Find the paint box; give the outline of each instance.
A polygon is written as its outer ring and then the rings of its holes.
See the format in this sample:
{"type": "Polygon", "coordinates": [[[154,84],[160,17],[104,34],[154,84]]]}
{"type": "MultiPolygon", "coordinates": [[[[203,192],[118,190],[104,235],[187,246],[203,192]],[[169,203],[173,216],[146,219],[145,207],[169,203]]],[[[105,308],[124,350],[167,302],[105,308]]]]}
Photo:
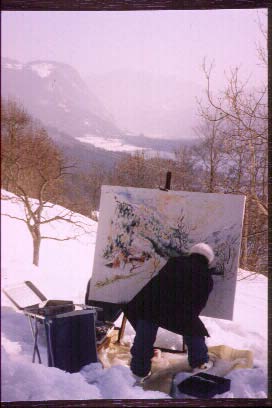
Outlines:
{"type": "Polygon", "coordinates": [[[183,381],[177,386],[181,393],[193,396],[197,398],[211,398],[216,395],[224,393],[230,390],[231,380],[226,378],[213,375],[206,373],[198,373],[187,378],[183,381]]]}

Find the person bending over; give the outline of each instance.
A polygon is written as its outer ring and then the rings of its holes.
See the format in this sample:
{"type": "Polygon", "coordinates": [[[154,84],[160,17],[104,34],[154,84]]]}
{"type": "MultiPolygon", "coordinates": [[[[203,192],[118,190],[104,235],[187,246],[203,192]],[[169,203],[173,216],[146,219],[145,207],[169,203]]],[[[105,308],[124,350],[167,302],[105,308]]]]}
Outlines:
{"type": "Polygon", "coordinates": [[[151,360],[154,354],[153,347],[159,326],[163,328],[183,336],[188,352],[188,361],[193,371],[204,370],[212,366],[205,341],[205,336],[209,337],[209,333],[199,317],[200,313],[205,306],[213,286],[212,271],[211,264],[214,258],[213,248],[204,243],[197,243],[186,254],[169,259],[163,268],[128,303],[121,305],[123,311],[136,333],[131,351],[131,360],[130,367],[137,383],[142,383],[151,373],[151,360]]]}

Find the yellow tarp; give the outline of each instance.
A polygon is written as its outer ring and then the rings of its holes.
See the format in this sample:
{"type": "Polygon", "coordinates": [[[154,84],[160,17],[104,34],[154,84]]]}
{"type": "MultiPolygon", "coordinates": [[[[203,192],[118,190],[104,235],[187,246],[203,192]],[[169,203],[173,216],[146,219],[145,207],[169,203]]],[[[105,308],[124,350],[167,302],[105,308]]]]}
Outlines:
{"type": "MultiPolygon", "coordinates": [[[[172,380],[175,375],[180,372],[190,372],[191,370],[189,366],[186,353],[182,354],[177,354],[162,352],[158,352],[158,355],[153,358],[152,363],[152,376],[144,383],[144,389],[160,391],[169,394],[171,389],[172,380]]],[[[253,353],[248,350],[239,350],[223,345],[208,347],[209,354],[211,359],[214,360],[214,366],[211,372],[211,374],[222,376],[227,375],[232,369],[253,368],[253,353]]],[[[116,336],[113,334],[110,344],[99,351],[99,358],[104,367],[110,367],[114,365],[125,365],[129,366],[131,356],[130,355],[130,345],[116,343],[116,336]]]]}

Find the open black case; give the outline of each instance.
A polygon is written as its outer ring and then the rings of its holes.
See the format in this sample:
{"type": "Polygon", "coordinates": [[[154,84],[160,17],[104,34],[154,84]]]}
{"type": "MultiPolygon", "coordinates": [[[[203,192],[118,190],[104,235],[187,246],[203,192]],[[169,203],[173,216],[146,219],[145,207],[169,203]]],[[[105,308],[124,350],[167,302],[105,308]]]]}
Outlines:
{"type": "Polygon", "coordinates": [[[83,366],[93,362],[98,362],[96,332],[96,324],[97,308],[91,306],[76,304],[69,300],[48,300],[44,294],[30,281],[24,281],[24,282],[4,288],[3,292],[17,309],[23,313],[29,320],[30,326],[34,341],[32,362],[34,363],[37,354],[39,363],[42,363],[38,342],[40,334],[41,325],[45,327],[46,344],[47,348],[48,366],[52,367],[56,367],[69,372],[78,372],[83,366]]]}
{"type": "Polygon", "coordinates": [[[70,312],[76,309],[73,301],[67,300],[48,300],[44,295],[31,281],[25,281],[18,284],[9,287],[2,290],[5,294],[18,310],[25,311],[39,315],[44,316],[53,316],[62,313],[70,312]]]}

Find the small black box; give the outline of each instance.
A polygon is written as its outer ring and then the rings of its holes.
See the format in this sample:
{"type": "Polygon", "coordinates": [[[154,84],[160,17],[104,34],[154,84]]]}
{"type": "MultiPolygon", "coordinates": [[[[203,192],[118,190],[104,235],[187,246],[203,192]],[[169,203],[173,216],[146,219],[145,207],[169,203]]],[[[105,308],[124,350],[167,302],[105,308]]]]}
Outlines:
{"type": "Polygon", "coordinates": [[[230,390],[231,381],[232,380],[202,372],[191,376],[183,381],[178,385],[179,392],[186,394],[199,398],[211,398],[217,394],[221,394],[230,390]]]}

